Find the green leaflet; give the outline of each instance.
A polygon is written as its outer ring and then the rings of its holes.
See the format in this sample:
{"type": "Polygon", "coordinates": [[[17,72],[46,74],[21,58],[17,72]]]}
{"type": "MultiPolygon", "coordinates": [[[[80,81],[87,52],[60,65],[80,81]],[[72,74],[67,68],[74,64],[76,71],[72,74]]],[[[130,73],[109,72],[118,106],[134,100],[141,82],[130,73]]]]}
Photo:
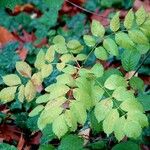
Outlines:
{"type": "Polygon", "coordinates": [[[39,114],[44,108],[44,106],[43,105],[39,105],[33,109],[29,114],[30,117],[33,117],[39,114]]]}
{"type": "Polygon", "coordinates": [[[119,33],[118,31],[115,35],[115,40],[118,45],[122,48],[129,49],[133,50],[135,46],[135,45],[131,39],[129,38],[128,34],[125,33],[121,31],[119,33]]]}
{"type": "Polygon", "coordinates": [[[3,150],[17,150],[17,148],[15,146],[4,143],[0,143],[0,149],[3,150]]]}
{"type": "Polygon", "coordinates": [[[141,6],[140,9],[139,8],[135,14],[136,18],[136,23],[139,25],[143,24],[145,20],[147,15],[145,11],[143,6],[141,6]]]}
{"type": "Polygon", "coordinates": [[[149,98],[150,100],[150,95],[140,95],[138,98],[139,102],[143,105],[144,111],[149,111],[150,109],[150,103],[149,98]]]}
{"type": "Polygon", "coordinates": [[[49,144],[45,144],[41,145],[41,143],[38,150],[55,150],[55,147],[53,145],[49,144]]]}
{"type": "Polygon", "coordinates": [[[18,86],[12,86],[14,87],[9,87],[5,88],[0,91],[0,101],[4,102],[2,103],[7,103],[13,100],[14,100],[17,87],[18,86]]]}
{"type": "Polygon", "coordinates": [[[2,79],[3,77],[3,82],[8,86],[13,86],[21,84],[21,81],[19,77],[17,76],[19,75],[11,74],[9,75],[3,76],[2,79]]]}
{"type": "Polygon", "coordinates": [[[120,27],[120,21],[119,17],[120,13],[118,11],[113,17],[110,22],[110,29],[114,32],[118,31],[120,27]]]}
{"type": "Polygon", "coordinates": [[[131,87],[135,90],[143,90],[144,86],[144,84],[143,80],[138,77],[132,77],[129,81],[131,87]]]}
{"type": "Polygon", "coordinates": [[[84,142],[82,138],[77,135],[75,135],[69,134],[71,135],[66,135],[61,141],[60,146],[59,144],[58,150],[84,150],[83,145],[84,142]]]}
{"type": "Polygon", "coordinates": [[[96,105],[94,111],[95,116],[98,121],[99,122],[105,119],[105,118],[112,109],[113,105],[112,99],[105,99],[103,100],[102,100],[98,103],[96,105]]]}
{"type": "Polygon", "coordinates": [[[52,125],[52,129],[55,134],[59,139],[64,135],[67,133],[68,129],[68,128],[65,121],[64,114],[62,114],[57,118],[55,119],[52,125]]]}
{"type": "Polygon", "coordinates": [[[136,100],[138,99],[133,98],[135,99],[128,99],[124,101],[123,102],[120,106],[121,109],[127,112],[134,111],[132,110],[137,111],[143,112],[143,106],[136,100]]]}
{"type": "Polygon", "coordinates": [[[87,118],[87,115],[86,110],[81,102],[76,101],[71,103],[70,109],[74,114],[77,121],[79,123],[83,125],[84,125],[85,122],[87,118]]]}
{"type": "Polygon", "coordinates": [[[150,20],[148,18],[140,27],[141,30],[149,39],[150,35],[150,20]]]}
{"type": "Polygon", "coordinates": [[[130,37],[132,41],[138,44],[148,45],[149,44],[149,40],[148,39],[143,32],[137,29],[132,29],[134,30],[129,30],[128,34],[129,32],[129,37],[130,37]]]}
{"type": "Polygon", "coordinates": [[[114,126],[114,134],[118,141],[121,141],[124,137],[125,135],[123,129],[124,129],[124,125],[126,121],[125,117],[124,116],[119,118],[118,117],[118,121],[117,119],[114,126]]]}
{"type": "Polygon", "coordinates": [[[83,40],[84,38],[84,42],[85,42],[87,46],[92,47],[96,44],[96,41],[93,36],[89,35],[84,35],[83,40]]]}
{"type": "Polygon", "coordinates": [[[9,8],[12,10],[14,9],[16,5],[22,4],[22,0],[10,0],[12,1],[6,0],[1,0],[0,7],[1,8],[6,8],[4,7],[9,8]]]}
{"type": "Polygon", "coordinates": [[[35,68],[38,68],[36,69],[41,70],[43,66],[45,63],[45,54],[44,50],[40,50],[36,57],[36,59],[34,63],[35,68]]]}
{"type": "Polygon", "coordinates": [[[134,14],[131,8],[130,10],[125,17],[124,23],[124,27],[129,30],[130,29],[132,28],[134,20],[134,14]]]}
{"type": "Polygon", "coordinates": [[[31,68],[27,63],[22,61],[18,61],[17,63],[16,61],[16,69],[19,74],[23,76],[28,78],[31,77],[31,68]]]}
{"type": "Polygon", "coordinates": [[[143,54],[147,53],[150,48],[150,44],[145,44],[147,45],[141,44],[140,44],[136,45],[136,47],[137,51],[141,54],[143,54]]]}
{"type": "Polygon", "coordinates": [[[127,87],[127,81],[121,76],[114,74],[113,74],[105,81],[104,85],[107,89],[111,90],[115,90],[117,87],[122,86],[127,87]]]}
{"type": "Polygon", "coordinates": [[[113,97],[117,100],[120,101],[124,101],[128,99],[133,99],[134,97],[134,95],[132,91],[127,91],[127,89],[125,87],[121,86],[119,87],[117,87],[113,93],[112,96],[113,97]]]}
{"type": "Polygon", "coordinates": [[[135,150],[140,150],[140,146],[137,144],[130,141],[125,141],[127,142],[122,142],[116,145],[111,149],[114,150],[132,150],[130,149],[135,150]]]}
{"type": "Polygon", "coordinates": [[[103,46],[111,55],[118,56],[119,52],[118,51],[118,47],[114,40],[110,38],[106,38],[105,40],[104,38],[103,45],[103,46]]]}
{"type": "Polygon", "coordinates": [[[91,31],[93,35],[97,37],[101,37],[102,38],[103,37],[105,33],[105,29],[102,24],[98,21],[97,20],[93,20],[91,26],[91,31]]]}
{"type": "Polygon", "coordinates": [[[127,71],[131,71],[134,70],[138,63],[140,59],[141,55],[139,52],[128,50],[124,50],[124,51],[121,56],[121,60],[123,68],[127,71]]]}
{"type": "Polygon", "coordinates": [[[107,60],[108,58],[108,54],[106,50],[101,46],[99,47],[97,47],[94,52],[94,53],[96,57],[97,58],[103,60],[107,60]]]}
{"type": "Polygon", "coordinates": [[[119,114],[117,110],[118,109],[112,109],[106,117],[104,121],[103,122],[103,129],[105,133],[109,135],[110,134],[114,131],[114,127],[116,122],[119,118],[119,114]]]}
{"type": "Polygon", "coordinates": [[[125,133],[127,137],[134,138],[138,138],[141,134],[142,130],[140,124],[138,122],[130,120],[127,119],[124,125],[124,133],[125,133]]]}

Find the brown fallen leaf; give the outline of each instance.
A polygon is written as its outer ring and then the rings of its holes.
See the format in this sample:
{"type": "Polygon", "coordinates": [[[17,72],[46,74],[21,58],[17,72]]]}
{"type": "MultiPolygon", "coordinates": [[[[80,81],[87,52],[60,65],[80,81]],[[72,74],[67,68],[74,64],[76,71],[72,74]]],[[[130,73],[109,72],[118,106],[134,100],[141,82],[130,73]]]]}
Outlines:
{"type": "Polygon", "coordinates": [[[1,26],[0,27],[0,43],[1,47],[11,41],[16,41],[16,39],[11,32],[10,32],[5,28],[1,26]]]}
{"type": "Polygon", "coordinates": [[[135,1],[133,6],[135,10],[139,9],[142,5],[145,9],[145,10],[150,12],[150,0],[137,0],[135,1]]]}
{"type": "Polygon", "coordinates": [[[22,134],[21,135],[21,136],[18,143],[17,148],[18,150],[22,150],[25,143],[25,140],[22,134]]]}

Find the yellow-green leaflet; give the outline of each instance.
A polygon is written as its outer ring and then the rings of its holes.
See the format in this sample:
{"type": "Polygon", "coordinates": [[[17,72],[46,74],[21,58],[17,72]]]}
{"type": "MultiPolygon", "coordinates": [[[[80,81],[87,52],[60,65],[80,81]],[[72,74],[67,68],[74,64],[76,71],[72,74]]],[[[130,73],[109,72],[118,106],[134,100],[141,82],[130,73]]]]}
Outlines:
{"type": "Polygon", "coordinates": [[[143,24],[145,20],[147,15],[145,11],[143,6],[141,6],[140,9],[139,8],[135,14],[136,16],[136,23],[139,25],[143,24]]]}
{"type": "Polygon", "coordinates": [[[9,75],[3,76],[2,79],[3,77],[3,82],[8,86],[13,86],[21,84],[21,81],[19,77],[17,76],[19,75],[11,74],[9,75]]]}
{"type": "Polygon", "coordinates": [[[102,100],[98,103],[96,105],[94,111],[95,116],[98,121],[99,122],[105,119],[105,118],[112,109],[113,105],[113,103],[112,99],[106,99],[102,100]]]}
{"type": "Polygon", "coordinates": [[[113,74],[108,78],[107,79],[104,84],[105,87],[110,90],[114,90],[120,86],[128,87],[127,86],[127,81],[121,76],[114,74],[113,74]]]}
{"type": "Polygon", "coordinates": [[[124,127],[126,120],[124,116],[119,118],[118,117],[118,121],[117,119],[114,126],[114,132],[115,136],[119,142],[120,141],[124,138],[125,135],[124,132],[124,127]]]}
{"type": "Polygon", "coordinates": [[[134,111],[132,110],[137,111],[143,112],[143,106],[136,100],[138,99],[133,98],[135,99],[128,99],[122,102],[124,103],[121,103],[120,108],[125,111],[127,112],[134,111]]]}
{"type": "Polygon", "coordinates": [[[105,38],[107,39],[104,39],[103,43],[103,47],[108,51],[108,53],[112,54],[110,55],[118,56],[119,52],[118,51],[118,47],[116,43],[113,39],[109,38],[105,38]]]}
{"type": "Polygon", "coordinates": [[[29,114],[30,117],[33,117],[39,114],[44,108],[44,106],[43,105],[39,105],[33,109],[29,114]]]}
{"type": "Polygon", "coordinates": [[[60,62],[62,63],[57,63],[57,65],[56,66],[59,71],[62,71],[66,65],[64,62],[60,62]]]}
{"type": "Polygon", "coordinates": [[[40,70],[45,63],[45,52],[42,50],[40,50],[36,57],[35,63],[34,64],[35,68],[39,69],[40,70]]]}
{"type": "Polygon", "coordinates": [[[55,119],[52,125],[53,132],[54,132],[56,136],[60,139],[63,135],[65,135],[68,130],[68,128],[65,121],[64,114],[61,115],[57,118],[55,119]]]}
{"type": "Polygon", "coordinates": [[[55,49],[54,45],[51,45],[47,51],[45,55],[45,60],[50,63],[51,62],[54,60],[55,53],[55,49]]]}
{"type": "Polygon", "coordinates": [[[52,72],[53,70],[53,66],[50,64],[43,64],[42,68],[41,69],[41,74],[43,79],[48,77],[52,72]]]}
{"type": "Polygon", "coordinates": [[[74,114],[73,115],[72,111],[68,110],[66,110],[64,114],[64,118],[68,127],[69,127],[70,131],[75,131],[77,128],[77,121],[74,114]]]}
{"type": "Polygon", "coordinates": [[[45,103],[49,101],[51,99],[49,97],[51,96],[49,94],[45,94],[40,96],[36,99],[36,103],[40,104],[41,103],[45,103]]]}
{"type": "Polygon", "coordinates": [[[91,31],[93,35],[97,37],[101,37],[102,38],[103,37],[105,33],[105,29],[102,24],[98,21],[97,20],[93,20],[91,26],[91,31]]]}
{"type": "Polygon", "coordinates": [[[32,101],[35,97],[36,95],[36,91],[35,87],[31,81],[32,80],[29,80],[25,87],[25,97],[28,102],[32,101]]]}
{"type": "Polygon", "coordinates": [[[18,100],[21,102],[25,101],[24,100],[25,95],[24,97],[25,94],[25,89],[24,85],[21,85],[18,90],[19,90],[18,95],[18,100]]]}
{"type": "Polygon", "coordinates": [[[38,123],[37,121],[38,127],[41,131],[42,130],[45,129],[43,128],[47,126],[46,125],[51,123],[61,114],[63,109],[60,107],[51,107],[51,109],[46,110],[44,109],[40,115],[39,119],[38,117],[38,123]]]}
{"type": "Polygon", "coordinates": [[[31,76],[31,68],[26,62],[22,61],[18,61],[16,64],[16,69],[20,75],[24,76],[25,77],[30,78],[31,76]]]}
{"type": "Polygon", "coordinates": [[[96,57],[97,58],[103,60],[107,60],[108,58],[108,54],[106,50],[101,46],[99,47],[97,47],[94,52],[94,53],[96,57]]]}
{"type": "Polygon", "coordinates": [[[135,30],[130,30],[129,32],[129,36],[133,42],[137,43],[138,44],[148,45],[149,43],[149,41],[145,34],[141,31],[137,29],[133,29],[135,30]]]}
{"type": "Polygon", "coordinates": [[[62,69],[62,72],[66,73],[71,74],[71,75],[76,73],[77,71],[77,70],[74,66],[68,65],[66,67],[62,69]]]}
{"type": "Polygon", "coordinates": [[[110,22],[110,29],[115,32],[119,30],[120,26],[120,21],[119,17],[120,13],[118,11],[113,17],[110,22]]]}
{"type": "Polygon", "coordinates": [[[53,42],[55,44],[56,44],[60,43],[65,44],[65,38],[63,36],[59,35],[58,35],[54,37],[53,42]]]}
{"type": "Polygon", "coordinates": [[[36,86],[37,86],[41,85],[43,81],[41,72],[37,72],[39,73],[34,73],[32,77],[31,78],[32,83],[36,86]]]}
{"type": "Polygon", "coordinates": [[[127,119],[124,125],[124,129],[123,127],[124,130],[123,130],[127,137],[136,138],[138,138],[141,134],[142,130],[140,124],[138,122],[130,120],[127,119]]]}
{"type": "Polygon", "coordinates": [[[128,120],[132,120],[138,122],[141,126],[142,127],[147,127],[149,125],[147,116],[144,114],[142,112],[133,110],[133,111],[128,112],[127,116],[128,118],[128,120]]]}
{"type": "Polygon", "coordinates": [[[13,86],[15,87],[9,87],[5,88],[0,91],[0,101],[2,101],[4,103],[10,102],[10,101],[14,100],[17,87],[18,86],[13,86]]]}
{"type": "Polygon", "coordinates": [[[83,46],[81,44],[78,40],[70,40],[67,44],[67,46],[70,50],[72,53],[79,53],[83,50],[83,46]]]}
{"type": "Polygon", "coordinates": [[[52,99],[59,98],[57,97],[63,96],[68,92],[70,88],[66,85],[62,84],[55,83],[57,84],[53,84],[49,86],[45,89],[45,91],[50,92],[50,97],[48,98],[52,99]]]}
{"type": "Polygon", "coordinates": [[[115,35],[115,40],[117,44],[121,47],[127,49],[131,49],[132,51],[135,47],[135,43],[129,38],[128,34],[125,33],[121,31],[119,33],[118,31],[115,35]]]}
{"type": "Polygon", "coordinates": [[[116,122],[119,118],[119,114],[117,110],[118,109],[112,109],[106,117],[104,121],[103,122],[103,129],[105,133],[109,135],[110,134],[114,131],[115,124],[116,122]]]}
{"type": "Polygon", "coordinates": [[[63,62],[61,63],[66,63],[74,61],[74,56],[71,54],[63,54],[60,58],[60,60],[63,62]]]}
{"type": "Polygon", "coordinates": [[[121,86],[119,87],[117,87],[113,93],[112,96],[113,97],[117,100],[120,101],[124,101],[130,99],[134,99],[134,95],[132,91],[127,91],[127,89],[125,87],[121,86]]]}
{"type": "Polygon", "coordinates": [[[84,38],[84,42],[85,42],[87,46],[92,47],[96,44],[96,41],[93,36],[89,35],[84,35],[83,40],[84,38]]]}
{"type": "Polygon", "coordinates": [[[131,8],[130,10],[125,17],[124,24],[125,28],[127,29],[131,29],[134,21],[134,14],[131,8]]]}
{"type": "Polygon", "coordinates": [[[70,109],[74,114],[76,118],[77,122],[83,125],[84,125],[85,121],[86,121],[87,115],[86,110],[81,102],[79,102],[75,101],[77,102],[72,102],[71,104],[71,108],[70,109]]]}

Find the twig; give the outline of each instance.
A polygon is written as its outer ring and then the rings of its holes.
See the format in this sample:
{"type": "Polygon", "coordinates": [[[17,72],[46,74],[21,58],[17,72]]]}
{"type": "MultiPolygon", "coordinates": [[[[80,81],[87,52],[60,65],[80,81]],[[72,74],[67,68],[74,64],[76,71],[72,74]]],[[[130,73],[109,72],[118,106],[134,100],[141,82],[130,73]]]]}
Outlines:
{"type": "Polygon", "coordinates": [[[143,59],[141,63],[135,71],[131,78],[135,76],[136,74],[140,69],[145,62],[148,58],[150,55],[150,50],[149,50],[146,55],[144,59],[143,59]]]}
{"type": "Polygon", "coordinates": [[[100,17],[103,18],[107,19],[107,17],[101,16],[101,15],[94,12],[86,9],[68,0],[64,0],[68,3],[69,3],[74,6],[86,12],[100,17]]]}

